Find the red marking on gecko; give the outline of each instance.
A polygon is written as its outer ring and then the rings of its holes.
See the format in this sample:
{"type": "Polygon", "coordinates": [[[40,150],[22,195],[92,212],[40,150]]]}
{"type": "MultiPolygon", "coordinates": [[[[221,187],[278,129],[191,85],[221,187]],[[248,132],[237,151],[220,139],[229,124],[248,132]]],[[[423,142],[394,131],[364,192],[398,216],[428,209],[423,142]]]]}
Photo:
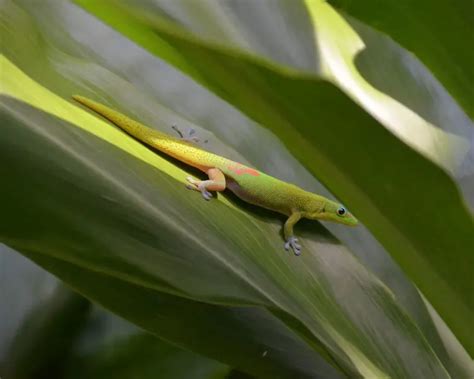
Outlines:
{"type": "Polygon", "coordinates": [[[261,174],[257,170],[250,168],[240,164],[235,164],[237,165],[232,165],[228,166],[228,169],[234,172],[238,175],[242,175],[247,174],[254,176],[258,176],[261,174]]]}

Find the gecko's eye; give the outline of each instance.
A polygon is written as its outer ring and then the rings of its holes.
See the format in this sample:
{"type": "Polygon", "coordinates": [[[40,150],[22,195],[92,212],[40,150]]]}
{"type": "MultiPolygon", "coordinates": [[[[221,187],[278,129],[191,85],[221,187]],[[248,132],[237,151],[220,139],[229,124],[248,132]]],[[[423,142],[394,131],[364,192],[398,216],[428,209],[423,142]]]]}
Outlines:
{"type": "Polygon", "coordinates": [[[343,207],[341,207],[337,209],[337,214],[340,216],[344,216],[346,213],[346,209],[343,207]]]}

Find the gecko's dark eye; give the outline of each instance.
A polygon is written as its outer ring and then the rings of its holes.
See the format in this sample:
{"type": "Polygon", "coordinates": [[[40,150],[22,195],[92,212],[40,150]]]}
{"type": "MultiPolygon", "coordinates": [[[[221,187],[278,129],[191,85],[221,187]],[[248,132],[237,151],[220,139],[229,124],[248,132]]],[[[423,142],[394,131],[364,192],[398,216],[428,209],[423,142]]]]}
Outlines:
{"type": "Polygon", "coordinates": [[[340,216],[344,216],[346,213],[346,209],[343,207],[341,207],[337,209],[337,214],[340,216]]]}

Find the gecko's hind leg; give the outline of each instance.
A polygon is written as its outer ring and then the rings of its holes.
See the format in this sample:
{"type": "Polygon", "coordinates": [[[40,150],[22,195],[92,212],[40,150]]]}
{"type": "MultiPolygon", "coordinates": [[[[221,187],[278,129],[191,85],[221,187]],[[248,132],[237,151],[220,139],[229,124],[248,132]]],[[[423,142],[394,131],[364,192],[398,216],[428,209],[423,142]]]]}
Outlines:
{"type": "Polygon", "coordinates": [[[301,219],[302,215],[298,212],[293,212],[287,220],[284,225],[283,232],[284,230],[285,243],[284,247],[286,251],[292,250],[296,256],[301,255],[301,246],[298,240],[294,235],[293,228],[296,223],[301,219]]]}
{"type": "Polygon", "coordinates": [[[212,193],[209,191],[224,191],[226,187],[226,182],[224,174],[218,168],[212,168],[207,171],[209,178],[209,180],[202,181],[189,176],[185,179],[190,183],[186,186],[189,189],[200,191],[202,195],[205,200],[210,200],[212,197],[212,193]]]}
{"type": "MultiPolygon", "coordinates": [[[[200,140],[196,135],[196,130],[192,128],[187,131],[189,132],[185,133],[175,124],[173,124],[171,129],[175,130],[178,135],[179,135],[180,139],[184,141],[199,144],[200,140]]],[[[208,141],[209,140],[205,140],[202,142],[207,143],[208,141]]]]}

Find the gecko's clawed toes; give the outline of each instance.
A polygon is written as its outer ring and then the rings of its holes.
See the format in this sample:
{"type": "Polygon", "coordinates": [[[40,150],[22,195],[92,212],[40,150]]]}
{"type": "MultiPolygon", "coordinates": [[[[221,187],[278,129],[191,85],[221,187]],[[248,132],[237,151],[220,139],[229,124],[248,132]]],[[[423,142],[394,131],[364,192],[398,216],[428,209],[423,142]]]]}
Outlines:
{"type": "Polygon", "coordinates": [[[186,179],[189,183],[195,186],[197,185],[198,180],[190,176],[187,176],[186,179]]]}
{"type": "Polygon", "coordinates": [[[208,201],[213,197],[212,193],[208,192],[210,191],[204,190],[202,191],[201,191],[203,198],[208,201]]]}
{"type": "Polygon", "coordinates": [[[284,246],[286,251],[289,251],[291,247],[295,255],[299,256],[301,253],[301,246],[297,238],[292,236],[293,237],[288,238],[284,246]]]}
{"type": "Polygon", "coordinates": [[[200,190],[198,187],[198,180],[190,176],[186,177],[186,182],[187,180],[188,184],[186,184],[186,188],[190,190],[200,190]]]}
{"type": "MultiPolygon", "coordinates": [[[[196,131],[194,128],[190,128],[188,132],[184,133],[180,128],[179,129],[175,123],[171,127],[179,136],[181,140],[188,142],[196,143],[196,144],[200,142],[199,138],[194,135],[196,135],[196,131]]],[[[203,142],[207,143],[207,140],[203,142]]]]}
{"type": "Polygon", "coordinates": [[[181,139],[185,137],[184,136],[180,129],[178,128],[176,124],[173,124],[171,127],[179,136],[181,139]]]}
{"type": "Polygon", "coordinates": [[[202,195],[205,200],[209,200],[213,197],[212,193],[207,190],[206,187],[206,183],[196,179],[190,176],[186,177],[186,180],[189,184],[186,185],[186,188],[192,190],[200,191],[202,195]]]}
{"type": "Polygon", "coordinates": [[[198,185],[197,188],[201,193],[203,197],[205,200],[209,200],[213,197],[212,193],[208,191],[203,183],[202,183],[198,185]]]}

